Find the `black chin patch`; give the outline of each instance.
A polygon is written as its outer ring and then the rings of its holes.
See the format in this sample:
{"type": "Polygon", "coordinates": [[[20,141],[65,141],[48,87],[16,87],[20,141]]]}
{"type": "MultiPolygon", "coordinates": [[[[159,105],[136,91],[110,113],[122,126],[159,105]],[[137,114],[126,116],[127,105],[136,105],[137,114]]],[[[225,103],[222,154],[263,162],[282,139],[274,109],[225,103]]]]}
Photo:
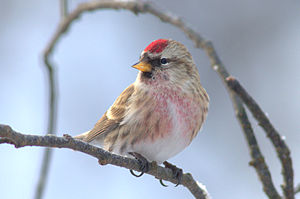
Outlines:
{"type": "Polygon", "coordinates": [[[153,76],[152,72],[143,72],[142,75],[147,78],[152,78],[152,74],[153,76]]]}

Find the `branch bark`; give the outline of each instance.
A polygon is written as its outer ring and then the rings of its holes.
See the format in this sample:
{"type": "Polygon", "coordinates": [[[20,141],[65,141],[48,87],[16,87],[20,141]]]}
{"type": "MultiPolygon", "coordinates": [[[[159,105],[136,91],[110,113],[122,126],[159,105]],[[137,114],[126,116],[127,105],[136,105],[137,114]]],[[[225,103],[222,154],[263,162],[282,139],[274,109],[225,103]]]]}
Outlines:
{"type": "Polygon", "coordinates": [[[231,76],[226,79],[228,85],[243,101],[249,109],[254,117],[259,123],[259,124],[264,130],[271,141],[275,149],[282,166],[282,171],[284,182],[282,186],[284,194],[286,198],[290,199],[294,198],[293,170],[292,165],[292,160],[290,156],[290,152],[289,149],[277,131],[273,126],[266,115],[255,101],[247,92],[238,81],[233,77],[231,76]]]}
{"type": "Polygon", "coordinates": [[[276,189],[273,183],[272,179],[271,174],[258,145],[256,138],[254,134],[253,129],[247,115],[243,105],[240,99],[236,95],[232,94],[233,102],[234,107],[236,114],[236,116],[244,133],[244,135],[247,141],[249,149],[250,149],[250,154],[252,159],[249,164],[255,168],[258,176],[263,185],[263,189],[264,191],[270,199],[281,199],[281,198],[276,189]]]}
{"type": "MultiPolygon", "coordinates": [[[[36,146],[58,148],[66,148],[81,152],[97,158],[99,163],[103,165],[109,164],[137,171],[139,171],[139,165],[138,161],[134,159],[128,158],[114,154],[97,147],[81,141],[74,139],[70,136],[66,135],[63,137],[58,137],[54,135],[36,136],[38,135],[27,135],[19,133],[15,131],[10,127],[5,125],[0,125],[0,144],[3,143],[13,144],[17,148],[28,146],[36,146]]],[[[208,199],[209,196],[204,186],[198,182],[194,180],[191,174],[185,173],[182,177],[182,185],[189,189],[189,191],[193,194],[195,198],[200,199],[208,199]]],[[[158,179],[160,179],[171,182],[177,185],[177,179],[173,178],[173,174],[171,170],[157,165],[154,161],[150,164],[150,168],[147,174],[151,175],[158,179]]]]}

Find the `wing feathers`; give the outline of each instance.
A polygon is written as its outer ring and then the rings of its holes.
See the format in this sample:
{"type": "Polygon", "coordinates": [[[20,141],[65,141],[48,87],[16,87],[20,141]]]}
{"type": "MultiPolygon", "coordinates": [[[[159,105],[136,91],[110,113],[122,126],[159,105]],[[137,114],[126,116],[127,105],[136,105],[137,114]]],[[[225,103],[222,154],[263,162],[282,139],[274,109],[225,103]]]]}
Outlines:
{"type": "Polygon", "coordinates": [[[134,92],[134,85],[132,84],[124,90],[114,103],[108,110],[95,125],[93,129],[87,134],[83,140],[87,142],[90,142],[97,138],[96,137],[100,135],[105,134],[119,127],[119,126],[125,115],[126,107],[127,107],[129,103],[129,99],[134,92]]]}

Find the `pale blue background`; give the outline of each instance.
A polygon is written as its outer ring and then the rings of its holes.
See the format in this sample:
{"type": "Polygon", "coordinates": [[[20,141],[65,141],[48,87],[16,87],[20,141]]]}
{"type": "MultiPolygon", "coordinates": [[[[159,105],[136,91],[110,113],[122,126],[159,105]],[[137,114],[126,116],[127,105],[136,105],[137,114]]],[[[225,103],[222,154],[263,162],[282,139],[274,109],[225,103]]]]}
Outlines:
{"type": "MultiPolygon", "coordinates": [[[[195,48],[182,32],[150,15],[141,15],[137,17],[128,11],[117,11],[107,10],[87,13],[73,24],[69,32],[60,40],[53,58],[57,68],[59,89],[57,135],[67,134],[75,135],[90,129],[125,87],[134,81],[137,71],[129,66],[137,61],[140,53],[149,42],[158,38],[172,38],[185,44],[190,50],[199,69],[202,82],[210,95],[211,101],[208,119],[202,131],[188,148],[169,161],[191,172],[195,178],[206,185],[213,198],[234,199],[266,198],[253,168],[248,166],[250,158],[244,137],[236,120],[229,97],[216,73],[210,67],[208,58],[203,51],[195,48]]],[[[188,1],[156,0],[156,6],[169,10],[184,18],[194,29],[213,41],[220,56],[230,72],[237,77],[268,114],[271,120],[286,140],[291,149],[295,171],[295,183],[300,182],[300,111],[300,2],[293,0],[282,1],[278,0],[248,0],[244,1],[230,0],[194,0],[188,1]]],[[[18,0],[0,0],[0,123],[10,124],[16,130],[24,133],[44,134],[46,129],[47,115],[47,85],[45,69],[42,60],[42,52],[59,23],[60,17],[58,1],[18,0]]],[[[141,178],[134,178],[128,170],[110,166],[99,166],[96,159],[80,153],[65,149],[56,149],[51,166],[48,184],[44,199],[63,198],[193,198],[183,186],[163,188],[152,176],[145,175],[141,178]]],[[[16,150],[11,145],[0,145],[0,184],[1,198],[6,199],[32,198],[37,181],[43,152],[41,147],[28,147],[16,150]]],[[[270,167],[277,188],[283,180],[280,174],[281,168],[271,144],[251,116],[259,143],[270,167]]],[[[73,10],[80,1],[72,0],[69,7],[73,10]]]]}

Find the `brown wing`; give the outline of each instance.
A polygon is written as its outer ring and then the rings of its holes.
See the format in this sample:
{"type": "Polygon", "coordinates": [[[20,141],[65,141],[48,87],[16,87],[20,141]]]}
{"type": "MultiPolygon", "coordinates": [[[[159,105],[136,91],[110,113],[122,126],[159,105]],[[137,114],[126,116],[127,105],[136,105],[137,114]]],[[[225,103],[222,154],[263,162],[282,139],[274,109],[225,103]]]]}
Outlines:
{"type": "Polygon", "coordinates": [[[128,105],[128,100],[133,93],[134,91],[134,86],[132,83],[130,86],[126,88],[116,100],[114,103],[95,125],[93,129],[88,133],[86,135],[83,140],[87,142],[90,142],[96,138],[97,136],[108,133],[113,130],[117,128],[120,124],[124,117],[126,108],[128,105]]]}

